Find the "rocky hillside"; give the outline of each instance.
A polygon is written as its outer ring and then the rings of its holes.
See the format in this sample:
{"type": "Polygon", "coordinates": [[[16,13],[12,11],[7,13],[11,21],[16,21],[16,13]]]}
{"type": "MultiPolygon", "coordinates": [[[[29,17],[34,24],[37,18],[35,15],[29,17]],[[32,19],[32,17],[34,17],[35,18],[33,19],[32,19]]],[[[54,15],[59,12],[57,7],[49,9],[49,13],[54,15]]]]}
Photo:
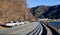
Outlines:
{"type": "Polygon", "coordinates": [[[34,7],[30,9],[32,13],[35,17],[40,18],[44,16],[41,16],[42,14],[43,13],[48,10],[49,7],[45,6],[36,6],[38,7],[34,7]]]}
{"type": "Polygon", "coordinates": [[[60,18],[60,5],[57,5],[53,6],[40,6],[34,7],[30,9],[33,15],[38,18],[47,18],[56,19],[60,18]]]}
{"type": "Polygon", "coordinates": [[[55,5],[57,6],[52,6],[46,11],[42,14],[45,18],[57,19],[60,19],[60,5],[55,5]]]}
{"type": "Polygon", "coordinates": [[[9,21],[14,21],[21,20],[22,21],[28,19],[26,20],[30,19],[29,20],[33,19],[34,17],[31,15],[30,11],[28,11],[26,5],[27,7],[26,2],[26,0],[0,0],[0,24],[4,24],[9,21]],[[27,16],[32,16],[29,18],[27,17],[25,18],[26,11],[28,14],[27,16]],[[32,17],[33,17],[33,18],[32,18],[32,17]]]}

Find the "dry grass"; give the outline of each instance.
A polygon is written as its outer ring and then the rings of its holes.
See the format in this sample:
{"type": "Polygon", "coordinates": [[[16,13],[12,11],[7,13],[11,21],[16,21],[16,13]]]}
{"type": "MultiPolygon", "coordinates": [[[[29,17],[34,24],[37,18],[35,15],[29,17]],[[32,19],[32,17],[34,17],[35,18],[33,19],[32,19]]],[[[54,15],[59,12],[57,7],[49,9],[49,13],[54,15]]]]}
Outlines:
{"type": "MultiPolygon", "coordinates": [[[[0,24],[4,24],[3,25],[7,23],[5,22],[12,21],[22,20],[20,21],[25,20],[24,18],[25,16],[24,17],[26,10],[27,12],[27,16],[26,14],[27,20],[33,20],[34,18],[31,13],[27,8],[26,5],[27,7],[26,2],[26,0],[0,0],[0,24]]],[[[0,29],[2,29],[4,28],[0,26],[0,29]]]]}

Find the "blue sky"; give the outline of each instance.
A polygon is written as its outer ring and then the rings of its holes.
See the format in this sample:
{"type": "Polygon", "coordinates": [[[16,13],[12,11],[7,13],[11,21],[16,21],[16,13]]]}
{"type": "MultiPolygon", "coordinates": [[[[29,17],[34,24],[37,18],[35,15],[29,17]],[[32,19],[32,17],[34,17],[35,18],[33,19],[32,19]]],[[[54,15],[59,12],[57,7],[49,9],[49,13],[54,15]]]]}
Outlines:
{"type": "Polygon", "coordinates": [[[34,7],[40,5],[44,5],[51,6],[60,4],[60,0],[27,0],[27,7],[32,8],[30,7],[34,7]]]}

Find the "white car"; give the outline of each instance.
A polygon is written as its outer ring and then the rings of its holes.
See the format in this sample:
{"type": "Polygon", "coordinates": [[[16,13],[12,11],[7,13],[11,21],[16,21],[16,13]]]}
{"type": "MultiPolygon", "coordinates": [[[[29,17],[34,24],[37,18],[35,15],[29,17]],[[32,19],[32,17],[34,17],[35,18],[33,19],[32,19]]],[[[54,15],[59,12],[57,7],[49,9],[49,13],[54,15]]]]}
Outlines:
{"type": "Polygon", "coordinates": [[[24,21],[25,25],[27,23],[31,23],[28,21],[24,21]]]}
{"type": "Polygon", "coordinates": [[[14,21],[10,21],[12,22],[7,22],[6,26],[15,26],[24,24],[24,22],[14,21]]]}
{"type": "Polygon", "coordinates": [[[25,23],[22,21],[16,21],[17,25],[21,25],[25,23]]]}

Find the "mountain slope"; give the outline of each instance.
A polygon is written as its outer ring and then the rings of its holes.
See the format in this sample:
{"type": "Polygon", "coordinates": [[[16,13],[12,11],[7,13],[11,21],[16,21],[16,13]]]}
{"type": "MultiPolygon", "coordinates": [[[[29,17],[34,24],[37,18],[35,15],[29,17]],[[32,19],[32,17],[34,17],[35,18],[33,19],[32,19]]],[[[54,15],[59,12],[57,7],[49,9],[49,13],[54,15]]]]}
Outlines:
{"type": "Polygon", "coordinates": [[[47,18],[56,19],[60,18],[60,5],[57,5],[53,6],[40,6],[34,7],[30,9],[33,15],[38,18],[47,18]]]}
{"type": "Polygon", "coordinates": [[[45,18],[57,19],[60,18],[60,5],[55,5],[57,6],[51,6],[46,12],[42,14],[45,18]]]}
{"type": "Polygon", "coordinates": [[[49,7],[45,6],[36,6],[38,7],[34,7],[30,9],[32,13],[35,17],[40,18],[44,16],[41,16],[42,14],[43,13],[48,10],[49,7]]]}

